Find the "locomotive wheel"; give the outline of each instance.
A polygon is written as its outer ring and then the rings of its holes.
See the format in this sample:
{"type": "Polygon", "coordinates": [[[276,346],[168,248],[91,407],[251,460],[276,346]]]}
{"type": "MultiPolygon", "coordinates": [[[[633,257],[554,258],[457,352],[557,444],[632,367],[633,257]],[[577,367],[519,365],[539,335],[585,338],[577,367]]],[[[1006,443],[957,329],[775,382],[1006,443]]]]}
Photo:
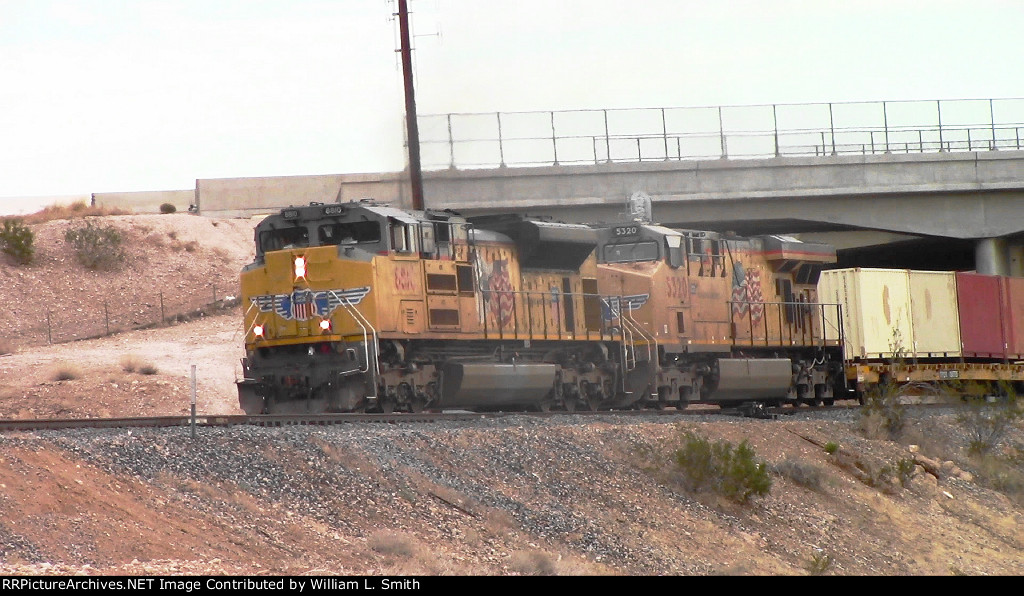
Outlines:
{"type": "Polygon", "coordinates": [[[409,409],[411,413],[420,413],[424,410],[425,406],[425,402],[421,397],[415,396],[409,401],[409,409]]]}
{"type": "Polygon", "coordinates": [[[564,405],[566,412],[575,412],[577,408],[577,399],[573,397],[565,398],[564,405]]]}
{"type": "Polygon", "coordinates": [[[594,395],[596,389],[594,385],[586,381],[580,381],[580,393],[579,402],[585,410],[592,411],[597,411],[600,398],[594,395]]]}
{"type": "Polygon", "coordinates": [[[382,413],[386,414],[390,414],[394,413],[396,404],[393,398],[387,397],[383,397],[380,402],[380,408],[382,413]]]}

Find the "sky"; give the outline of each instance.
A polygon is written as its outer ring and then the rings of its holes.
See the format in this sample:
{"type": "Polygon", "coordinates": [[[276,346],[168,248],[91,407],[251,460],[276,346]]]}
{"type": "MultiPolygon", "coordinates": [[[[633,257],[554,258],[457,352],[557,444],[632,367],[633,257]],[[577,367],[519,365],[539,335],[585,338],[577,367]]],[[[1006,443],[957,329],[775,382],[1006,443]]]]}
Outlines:
{"type": "MultiPolygon", "coordinates": [[[[0,0],[0,214],[35,210],[55,197],[103,192],[193,189],[196,179],[396,171],[404,168],[403,95],[393,0],[0,0]]],[[[414,34],[417,110],[421,115],[447,113],[970,98],[1024,98],[1019,32],[1024,24],[1024,3],[1019,0],[410,0],[414,34]]]]}

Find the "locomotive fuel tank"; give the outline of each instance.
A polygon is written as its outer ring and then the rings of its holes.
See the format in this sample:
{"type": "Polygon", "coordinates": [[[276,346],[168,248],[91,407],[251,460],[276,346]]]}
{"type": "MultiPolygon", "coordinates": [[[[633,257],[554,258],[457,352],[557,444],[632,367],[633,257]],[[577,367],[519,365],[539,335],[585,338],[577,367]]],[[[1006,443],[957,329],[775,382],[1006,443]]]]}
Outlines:
{"type": "Polygon", "coordinates": [[[514,406],[525,406],[538,404],[548,397],[556,378],[557,366],[553,364],[537,363],[481,363],[449,361],[442,366],[439,406],[443,408],[469,408],[492,409],[514,406]]]}

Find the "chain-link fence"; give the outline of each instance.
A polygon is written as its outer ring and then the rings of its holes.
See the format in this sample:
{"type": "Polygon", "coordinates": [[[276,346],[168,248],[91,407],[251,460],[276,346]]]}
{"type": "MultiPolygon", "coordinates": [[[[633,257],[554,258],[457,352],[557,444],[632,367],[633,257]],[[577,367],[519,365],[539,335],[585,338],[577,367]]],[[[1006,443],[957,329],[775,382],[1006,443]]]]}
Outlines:
{"type": "Polygon", "coordinates": [[[237,288],[210,284],[203,291],[185,295],[176,292],[157,290],[151,294],[120,300],[115,296],[91,303],[76,303],[65,308],[48,308],[34,309],[31,316],[24,316],[1,325],[5,327],[0,334],[10,348],[61,343],[104,336],[129,330],[153,327],[185,320],[226,309],[238,305],[237,288]]]}

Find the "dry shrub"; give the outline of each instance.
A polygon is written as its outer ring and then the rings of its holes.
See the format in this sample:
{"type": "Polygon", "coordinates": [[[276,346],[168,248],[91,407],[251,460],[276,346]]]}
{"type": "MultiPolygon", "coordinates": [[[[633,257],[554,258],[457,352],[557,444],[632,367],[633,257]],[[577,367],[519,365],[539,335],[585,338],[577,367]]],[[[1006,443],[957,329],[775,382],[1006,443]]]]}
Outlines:
{"type": "Polygon", "coordinates": [[[502,535],[517,528],[518,525],[514,518],[508,512],[499,509],[495,509],[487,512],[485,516],[485,522],[484,529],[488,532],[495,535],[502,535]]]}
{"type": "Polygon", "coordinates": [[[558,557],[544,551],[534,550],[532,551],[517,551],[512,553],[510,563],[512,570],[522,575],[541,576],[546,576],[557,575],[558,557]]]}
{"type": "Polygon", "coordinates": [[[824,489],[825,480],[827,476],[824,470],[815,463],[797,459],[788,458],[773,466],[773,471],[777,474],[788,479],[801,486],[817,492],[822,492],[824,489]]]}
{"type": "Polygon", "coordinates": [[[419,546],[414,537],[408,535],[403,533],[386,530],[376,532],[368,538],[368,544],[372,550],[381,554],[389,555],[408,559],[416,557],[419,551],[419,546]]]}
{"type": "Polygon", "coordinates": [[[73,380],[79,378],[82,374],[81,370],[78,366],[68,362],[59,362],[54,365],[52,376],[53,380],[58,381],[73,380]]]}
{"type": "Polygon", "coordinates": [[[4,338],[0,338],[0,355],[12,354],[15,350],[14,344],[9,340],[4,338]]]}
{"type": "Polygon", "coordinates": [[[30,224],[36,224],[54,220],[82,218],[89,216],[124,215],[132,214],[132,211],[114,207],[103,207],[87,205],[83,199],[67,205],[50,205],[35,213],[25,216],[24,220],[30,224]]]}
{"type": "Polygon", "coordinates": [[[158,370],[154,365],[150,364],[145,364],[139,368],[139,373],[145,375],[153,375],[157,374],[158,370]]]}
{"type": "Polygon", "coordinates": [[[142,358],[134,354],[126,354],[120,358],[119,363],[123,371],[130,373],[134,372],[140,369],[145,363],[142,358]]]}

